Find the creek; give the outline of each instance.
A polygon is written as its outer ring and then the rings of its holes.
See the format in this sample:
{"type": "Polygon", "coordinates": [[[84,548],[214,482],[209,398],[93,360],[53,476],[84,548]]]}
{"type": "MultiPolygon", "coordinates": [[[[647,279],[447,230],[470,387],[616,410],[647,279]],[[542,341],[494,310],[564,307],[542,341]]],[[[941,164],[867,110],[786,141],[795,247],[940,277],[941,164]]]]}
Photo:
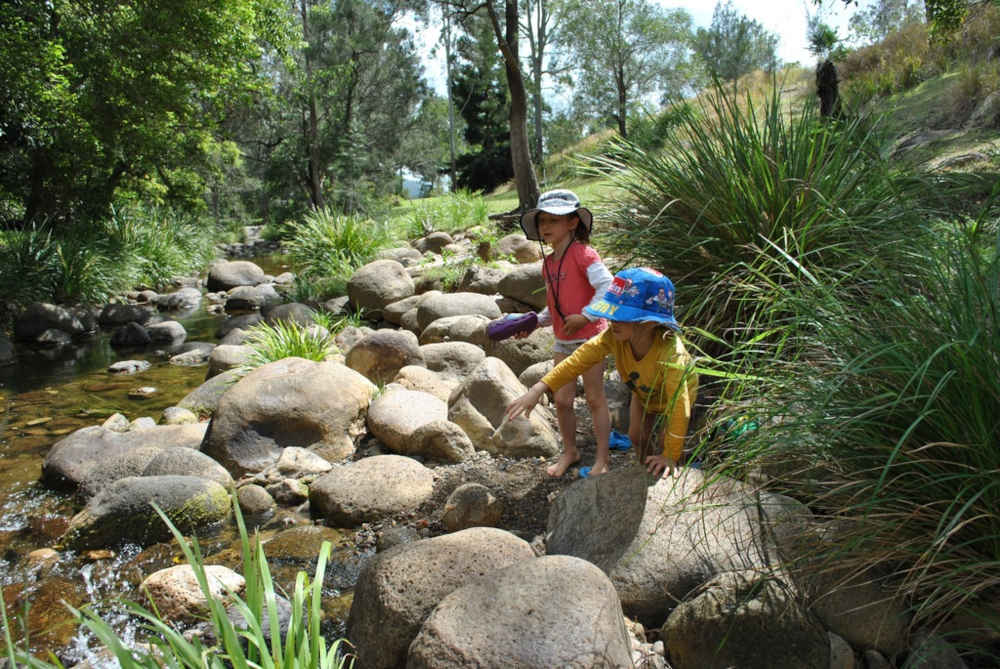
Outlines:
{"type": "MultiPolygon", "coordinates": [[[[56,356],[19,347],[15,364],[0,367],[0,584],[9,616],[25,618],[33,651],[54,651],[67,666],[86,659],[94,666],[118,666],[94,656],[96,643],[88,631],[73,624],[62,600],[75,606],[92,605],[126,641],[137,638],[137,621],[128,615],[118,598],[135,599],[140,576],[175,563],[184,557],[177,546],[159,545],[143,550],[136,546],[111,547],[115,552],[78,555],[62,551],[56,565],[43,574],[26,559],[30,552],[54,546],[80,504],[70,493],[50,490],[38,483],[45,456],[53,444],[75,430],[100,423],[117,411],[131,420],[146,415],[158,421],[164,408],[173,406],[205,380],[206,366],[180,366],[169,363],[169,350],[115,351],[110,344],[110,331],[100,331],[56,356]],[[128,359],[150,361],[151,368],[134,375],[113,375],[106,370],[111,363],[128,359]],[[157,389],[150,397],[133,397],[130,392],[146,385],[157,389]],[[26,617],[22,602],[31,601],[26,617]]],[[[197,309],[186,313],[163,313],[163,318],[178,320],[187,330],[187,341],[217,342],[216,331],[227,315],[207,312],[203,300],[197,309]]],[[[333,625],[332,634],[341,634],[350,596],[340,591],[356,577],[356,565],[344,566],[343,560],[330,568],[337,582],[324,590],[333,625]]],[[[239,569],[235,527],[225,527],[199,541],[205,555],[219,555],[215,562],[239,569]]],[[[276,583],[290,593],[298,569],[313,575],[308,560],[283,558],[272,565],[276,583]]],[[[272,276],[286,271],[282,256],[250,258],[272,276]]],[[[261,532],[264,539],[281,529],[309,520],[285,516],[261,532]]],[[[346,546],[350,533],[325,528],[325,537],[346,546]]]]}

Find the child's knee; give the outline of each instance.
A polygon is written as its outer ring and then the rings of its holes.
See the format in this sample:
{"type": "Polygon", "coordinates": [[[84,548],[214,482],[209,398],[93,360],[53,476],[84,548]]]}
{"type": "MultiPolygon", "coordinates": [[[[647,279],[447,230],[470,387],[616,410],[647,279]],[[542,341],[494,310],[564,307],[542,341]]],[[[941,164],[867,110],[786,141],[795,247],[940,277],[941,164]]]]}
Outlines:
{"type": "Polygon", "coordinates": [[[573,410],[575,397],[572,395],[556,394],[554,398],[554,403],[557,410],[573,410]]]}
{"type": "Polygon", "coordinates": [[[588,407],[591,413],[599,412],[608,410],[606,397],[603,391],[596,393],[586,393],[585,396],[588,407]]]}

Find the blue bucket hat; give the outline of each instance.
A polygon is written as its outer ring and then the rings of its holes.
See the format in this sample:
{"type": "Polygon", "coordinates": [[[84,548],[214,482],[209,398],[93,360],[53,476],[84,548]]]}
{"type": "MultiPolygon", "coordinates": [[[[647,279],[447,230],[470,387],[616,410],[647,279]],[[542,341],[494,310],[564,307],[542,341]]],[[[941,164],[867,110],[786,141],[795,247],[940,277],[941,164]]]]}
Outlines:
{"type": "Polygon", "coordinates": [[[655,322],[679,331],[680,327],[673,314],[673,309],[675,293],[673,284],[669,278],[657,271],[650,268],[642,267],[623,270],[615,275],[611,286],[602,299],[584,308],[585,313],[594,317],[623,322],[655,322]]]}

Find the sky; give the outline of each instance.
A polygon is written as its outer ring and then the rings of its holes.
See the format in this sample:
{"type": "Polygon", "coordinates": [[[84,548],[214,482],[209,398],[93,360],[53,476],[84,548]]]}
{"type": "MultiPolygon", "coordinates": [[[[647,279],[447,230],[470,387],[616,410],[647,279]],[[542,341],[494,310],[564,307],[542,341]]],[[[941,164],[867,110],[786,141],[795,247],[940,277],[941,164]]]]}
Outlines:
{"type": "MultiPolygon", "coordinates": [[[[836,29],[839,35],[847,36],[847,19],[856,10],[852,7],[846,9],[842,0],[824,0],[818,9],[813,0],[733,0],[733,5],[739,12],[759,22],[768,30],[779,35],[778,56],[784,62],[812,63],[815,59],[808,51],[806,38],[807,12],[813,15],[821,11],[824,21],[836,29]]],[[[439,94],[445,95],[443,54],[433,56],[429,53],[437,36],[437,29],[425,29],[417,32],[417,42],[424,56],[425,77],[439,94]]],[[[715,4],[714,0],[653,0],[666,8],[683,8],[691,14],[695,27],[706,27],[710,25],[715,4]]],[[[862,0],[861,5],[868,4],[862,0]]]]}

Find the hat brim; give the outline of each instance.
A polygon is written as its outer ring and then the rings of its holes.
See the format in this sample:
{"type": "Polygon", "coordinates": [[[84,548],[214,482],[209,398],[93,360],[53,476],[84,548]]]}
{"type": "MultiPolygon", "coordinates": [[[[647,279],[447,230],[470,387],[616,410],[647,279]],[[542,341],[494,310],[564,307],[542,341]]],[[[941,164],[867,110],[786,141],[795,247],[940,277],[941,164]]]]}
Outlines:
{"type": "Polygon", "coordinates": [[[577,213],[588,234],[592,231],[593,215],[586,207],[553,207],[548,207],[531,209],[521,216],[520,223],[522,229],[527,239],[531,240],[540,241],[540,236],[538,230],[537,217],[538,213],[543,211],[555,215],[565,215],[577,213]]]}
{"type": "Polygon", "coordinates": [[[632,323],[647,322],[652,322],[666,326],[676,331],[680,331],[681,327],[674,317],[655,312],[624,305],[614,304],[602,299],[583,308],[585,314],[598,318],[603,318],[607,320],[632,323]]]}

